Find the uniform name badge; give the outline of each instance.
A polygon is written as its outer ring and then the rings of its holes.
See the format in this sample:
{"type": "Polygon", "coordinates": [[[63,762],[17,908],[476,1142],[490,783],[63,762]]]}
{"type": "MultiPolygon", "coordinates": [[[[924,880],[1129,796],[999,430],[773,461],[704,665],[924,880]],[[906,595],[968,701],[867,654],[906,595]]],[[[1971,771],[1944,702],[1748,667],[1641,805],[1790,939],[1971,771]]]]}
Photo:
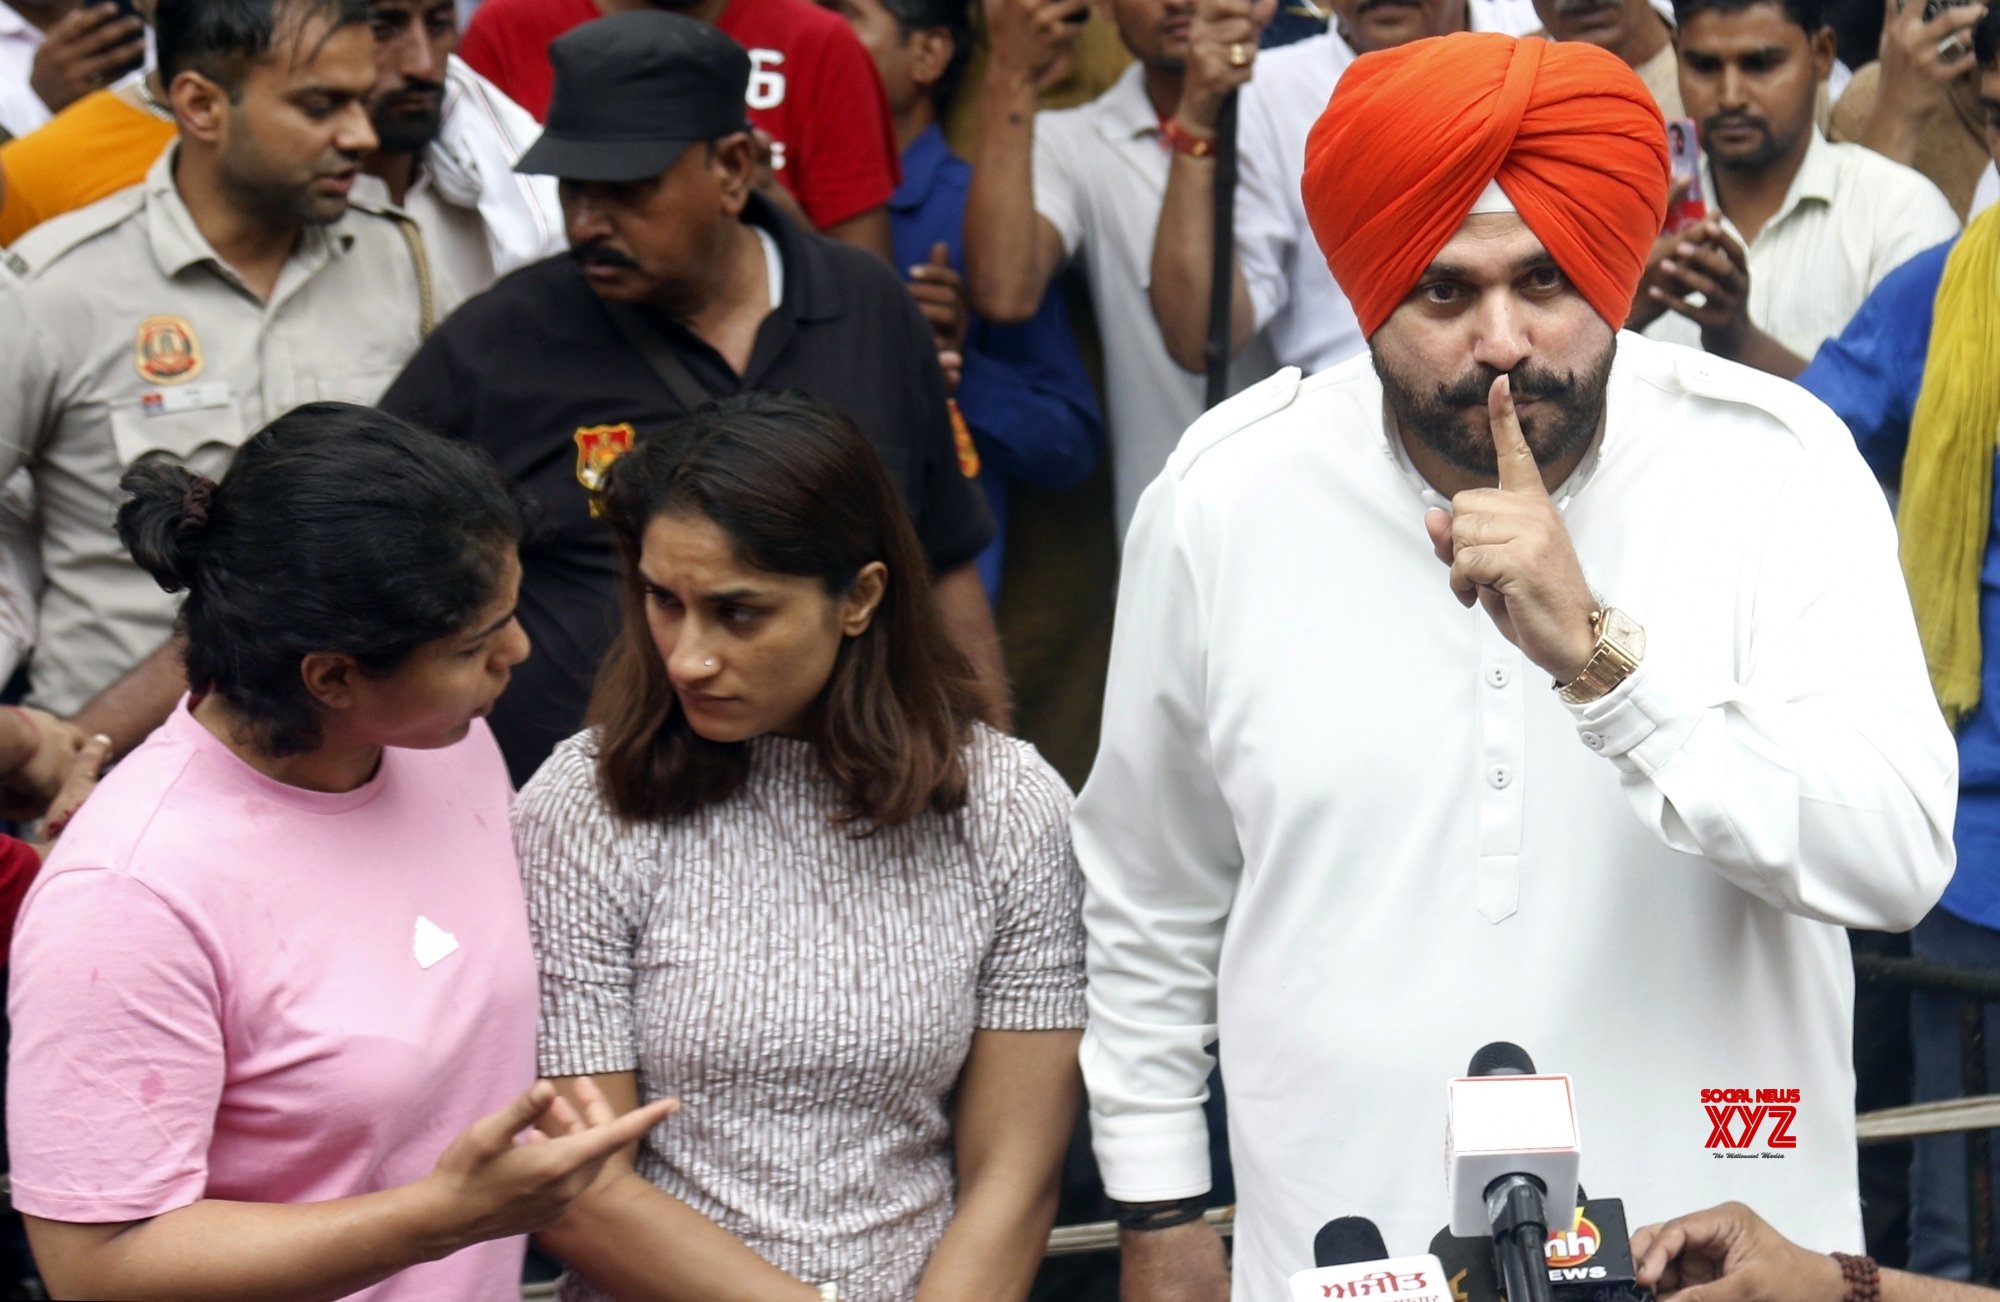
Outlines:
{"type": "Polygon", "coordinates": [[[227,407],[232,402],[229,384],[221,380],[187,385],[171,389],[155,389],[143,394],[140,401],[141,411],[147,418],[191,411],[227,407]]]}

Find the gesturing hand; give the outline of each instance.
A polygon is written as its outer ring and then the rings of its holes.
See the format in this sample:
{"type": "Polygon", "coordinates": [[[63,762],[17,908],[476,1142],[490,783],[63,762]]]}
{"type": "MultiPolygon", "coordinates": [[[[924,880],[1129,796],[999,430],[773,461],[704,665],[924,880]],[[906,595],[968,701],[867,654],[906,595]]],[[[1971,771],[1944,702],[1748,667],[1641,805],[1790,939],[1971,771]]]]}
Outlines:
{"type": "Polygon", "coordinates": [[[1736,358],[1755,329],[1747,309],[1750,284],[1747,257],[1741,245],[1713,217],[1684,232],[1671,257],[1659,264],[1668,288],[1654,287],[1648,291],[1661,304],[1696,323],[1701,329],[1704,349],[1721,356],[1736,358]],[[1696,307],[1689,298],[1700,293],[1703,303],[1696,307]]]}
{"type": "Polygon", "coordinates": [[[984,0],[984,15],[991,56],[995,69],[1025,75],[1031,82],[1042,83],[1071,52],[1082,29],[1081,19],[1087,15],[1090,0],[984,0]]]}
{"type": "Polygon", "coordinates": [[[1176,114],[1182,125],[1203,132],[1214,132],[1225,96],[1251,80],[1260,34],[1274,12],[1275,0],[1199,0],[1190,26],[1186,73],[1176,114]]]}
{"type": "Polygon", "coordinates": [[[940,240],[931,247],[927,261],[908,269],[908,287],[932,330],[935,344],[940,352],[961,350],[965,341],[968,323],[968,312],[962,277],[951,267],[948,246],[940,240]]]}
{"type": "Polygon", "coordinates": [[[114,4],[100,3],[77,7],[52,26],[33,56],[29,86],[52,112],[59,111],[81,97],[111,82],[121,70],[138,64],[144,57],[144,27],[137,18],[120,15],[114,4]]]}
{"type": "Polygon", "coordinates": [[[1839,1266],[1833,1258],[1803,1249],[1782,1237],[1751,1210],[1740,1203],[1730,1203],[1634,1231],[1630,1241],[1639,1284],[1674,1302],[1818,1302],[1840,1296],[1845,1288],[1839,1266]]]}
{"type": "Polygon", "coordinates": [[[1450,512],[1434,508],[1426,513],[1425,524],[1438,559],[1449,566],[1451,590],[1467,608],[1478,602],[1505,638],[1559,682],[1569,682],[1584,670],[1596,646],[1589,615],[1596,605],[1562,520],[1520,426],[1507,375],[1502,374],[1489,389],[1488,409],[1498,473],[1498,487],[1466,490],[1453,497],[1450,512]]]}
{"type": "Polygon", "coordinates": [[[1887,0],[1879,49],[1880,75],[1879,102],[1888,110],[1915,120],[1945,107],[1949,83],[1975,70],[1971,33],[1983,17],[1985,7],[1977,2],[1954,4],[1925,22],[1923,0],[1887,0]]]}
{"type": "Polygon", "coordinates": [[[443,1223],[456,1228],[448,1237],[458,1246],[540,1230],[553,1223],[594,1181],[606,1160],[679,1108],[678,1100],[661,1099],[619,1117],[587,1078],[578,1080],[577,1093],[584,1106],[581,1117],[548,1081],[542,1079],[504,1108],[477,1121],[451,1143],[426,1181],[433,1183],[443,1223]]]}

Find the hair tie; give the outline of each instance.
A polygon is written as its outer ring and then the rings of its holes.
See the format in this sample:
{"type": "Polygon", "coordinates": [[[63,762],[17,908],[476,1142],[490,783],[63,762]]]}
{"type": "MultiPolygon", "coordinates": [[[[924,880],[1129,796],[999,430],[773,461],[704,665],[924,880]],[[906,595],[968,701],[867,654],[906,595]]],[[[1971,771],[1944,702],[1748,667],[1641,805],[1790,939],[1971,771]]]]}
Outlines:
{"type": "Polygon", "coordinates": [[[206,476],[196,475],[186,490],[182,500],[177,530],[182,536],[203,530],[208,525],[214,494],[218,484],[206,476]]]}

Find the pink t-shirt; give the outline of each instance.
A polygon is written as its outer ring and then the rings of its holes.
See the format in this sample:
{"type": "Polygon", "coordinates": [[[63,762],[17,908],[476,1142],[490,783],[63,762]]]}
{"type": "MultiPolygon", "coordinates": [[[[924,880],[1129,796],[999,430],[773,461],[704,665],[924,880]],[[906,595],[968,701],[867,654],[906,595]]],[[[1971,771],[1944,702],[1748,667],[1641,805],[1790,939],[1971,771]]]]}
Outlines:
{"type": "MultiPolygon", "coordinates": [[[[389,1188],[422,1177],[465,1126],[503,1105],[533,1081],[537,983],[508,816],[511,790],[500,754],[483,722],[456,746],[435,751],[387,750],[375,779],[353,792],[325,795],[277,783],[248,767],[190,715],[185,700],[166,724],[115,768],[73,821],[29,896],[14,940],[9,1008],[13,1026],[6,1099],[15,1206],[37,1217],[88,1224],[149,1218],[206,1198],[283,1203],[327,1200],[389,1188]]],[[[509,1238],[410,1269],[356,1296],[378,1300],[518,1297],[522,1240],[509,1238]]]]}

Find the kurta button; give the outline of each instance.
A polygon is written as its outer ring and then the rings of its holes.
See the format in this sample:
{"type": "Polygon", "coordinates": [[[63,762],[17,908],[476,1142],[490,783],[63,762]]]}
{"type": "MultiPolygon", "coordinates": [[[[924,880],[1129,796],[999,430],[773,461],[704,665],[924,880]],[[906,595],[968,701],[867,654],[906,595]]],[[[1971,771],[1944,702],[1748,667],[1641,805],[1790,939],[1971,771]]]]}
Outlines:
{"type": "Polygon", "coordinates": [[[1488,770],[1488,780],[1495,789],[1505,789],[1512,781],[1512,772],[1509,766],[1502,764],[1496,764],[1488,770]]]}
{"type": "Polygon", "coordinates": [[[1511,680],[1512,675],[1509,669],[1504,664],[1494,664],[1487,669],[1486,678],[1490,686],[1497,689],[1506,687],[1511,680]]]}
{"type": "Polygon", "coordinates": [[[1602,736],[1594,732],[1583,732],[1581,737],[1585,745],[1593,751],[1601,751],[1605,742],[1602,736]]]}

